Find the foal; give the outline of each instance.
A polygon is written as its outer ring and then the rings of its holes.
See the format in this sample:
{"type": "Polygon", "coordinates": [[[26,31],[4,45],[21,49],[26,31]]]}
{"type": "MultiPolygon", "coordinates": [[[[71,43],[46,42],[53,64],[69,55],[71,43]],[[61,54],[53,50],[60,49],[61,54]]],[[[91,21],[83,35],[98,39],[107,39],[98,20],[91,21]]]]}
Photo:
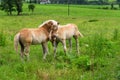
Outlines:
{"type": "Polygon", "coordinates": [[[54,30],[51,34],[51,39],[50,39],[54,47],[54,58],[56,55],[56,49],[59,42],[61,42],[62,43],[64,48],[64,49],[65,54],[67,49],[66,46],[66,40],[69,40],[70,49],[71,51],[72,45],[71,39],[73,36],[76,41],[77,54],[78,52],[79,54],[79,43],[78,38],[79,36],[83,37],[83,36],[79,31],[77,25],[73,24],[68,24],[66,25],[60,25],[58,26],[58,30],[54,30]]]}
{"type": "Polygon", "coordinates": [[[45,21],[41,26],[40,24],[39,28],[28,28],[20,30],[15,36],[14,39],[14,46],[17,52],[18,44],[19,43],[21,48],[21,52],[20,55],[22,59],[23,59],[25,55],[28,61],[29,59],[30,44],[31,45],[42,44],[43,52],[44,54],[43,59],[46,59],[46,56],[48,52],[47,43],[49,39],[50,32],[58,29],[58,27],[59,23],[57,21],[53,20],[47,20],[49,21],[45,21]]]}

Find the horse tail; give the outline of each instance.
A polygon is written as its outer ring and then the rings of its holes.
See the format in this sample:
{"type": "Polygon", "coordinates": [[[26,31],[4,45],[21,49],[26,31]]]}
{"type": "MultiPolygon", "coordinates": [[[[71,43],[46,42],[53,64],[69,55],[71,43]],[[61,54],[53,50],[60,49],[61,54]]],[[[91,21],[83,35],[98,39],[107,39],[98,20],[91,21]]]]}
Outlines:
{"type": "Polygon", "coordinates": [[[78,29],[77,25],[75,25],[76,36],[77,35],[81,37],[83,37],[83,35],[78,29]]]}
{"type": "Polygon", "coordinates": [[[18,52],[18,46],[20,33],[19,33],[15,35],[14,40],[14,47],[16,52],[18,52]]]}
{"type": "Polygon", "coordinates": [[[84,37],[82,33],[78,31],[79,32],[77,32],[80,37],[84,37]]]}

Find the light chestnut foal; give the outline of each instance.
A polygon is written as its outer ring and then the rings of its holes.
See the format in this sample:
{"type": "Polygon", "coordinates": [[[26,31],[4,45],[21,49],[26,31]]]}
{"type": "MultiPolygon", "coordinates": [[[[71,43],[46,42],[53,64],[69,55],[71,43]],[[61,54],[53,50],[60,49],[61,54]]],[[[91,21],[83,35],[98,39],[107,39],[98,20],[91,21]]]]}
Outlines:
{"type": "Polygon", "coordinates": [[[54,30],[53,33],[52,31],[50,36],[52,37],[50,39],[54,47],[54,57],[56,57],[56,49],[58,45],[59,41],[60,42],[62,43],[64,48],[64,49],[65,54],[67,49],[66,46],[66,40],[69,40],[70,50],[71,52],[72,44],[71,40],[73,36],[76,41],[76,46],[78,55],[79,53],[79,43],[78,38],[79,36],[83,37],[83,36],[79,31],[77,25],[73,24],[68,24],[66,25],[60,25],[58,26],[58,30],[54,30]]]}
{"type": "Polygon", "coordinates": [[[14,45],[16,52],[18,48],[18,43],[19,43],[21,48],[21,52],[20,55],[23,60],[26,55],[27,60],[29,60],[30,45],[42,44],[43,51],[44,57],[43,55],[43,59],[46,59],[46,54],[47,56],[48,50],[47,43],[49,39],[49,34],[50,36],[51,31],[57,30],[58,28],[59,23],[57,21],[53,20],[50,20],[46,21],[41,25],[37,28],[26,28],[21,30],[15,35],[14,40],[14,45]]]}

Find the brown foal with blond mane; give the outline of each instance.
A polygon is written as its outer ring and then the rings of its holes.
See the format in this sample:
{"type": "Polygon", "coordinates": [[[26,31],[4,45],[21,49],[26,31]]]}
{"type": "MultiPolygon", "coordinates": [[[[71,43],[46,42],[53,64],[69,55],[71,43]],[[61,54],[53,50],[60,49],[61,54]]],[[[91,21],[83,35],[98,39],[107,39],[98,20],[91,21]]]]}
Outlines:
{"type": "Polygon", "coordinates": [[[73,36],[76,41],[76,46],[78,55],[79,53],[79,43],[78,38],[79,36],[83,37],[83,36],[79,31],[77,25],[73,24],[68,24],[66,25],[60,25],[58,26],[58,30],[55,30],[51,32],[51,38],[50,39],[54,47],[54,58],[56,55],[56,49],[58,45],[59,41],[60,42],[62,43],[64,48],[64,49],[65,54],[67,49],[66,46],[66,40],[69,40],[70,50],[71,52],[72,44],[71,39],[73,36]]]}
{"type": "Polygon", "coordinates": [[[53,20],[47,20],[49,21],[45,21],[41,26],[40,24],[39,28],[26,28],[21,30],[15,35],[14,40],[14,46],[16,51],[17,51],[18,45],[19,42],[21,48],[21,52],[20,55],[22,59],[23,59],[25,55],[28,61],[29,59],[30,45],[42,44],[43,51],[44,57],[43,55],[43,59],[46,59],[46,56],[48,52],[47,43],[49,39],[49,34],[50,36],[51,31],[57,30],[58,28],[59,23],[57,21],[53,20]]]}

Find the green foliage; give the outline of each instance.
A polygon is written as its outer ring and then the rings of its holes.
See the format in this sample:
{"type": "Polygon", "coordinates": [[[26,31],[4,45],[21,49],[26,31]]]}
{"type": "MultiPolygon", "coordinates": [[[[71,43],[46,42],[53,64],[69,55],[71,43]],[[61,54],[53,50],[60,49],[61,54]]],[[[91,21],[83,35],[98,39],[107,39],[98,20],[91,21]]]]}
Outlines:
{"type": "Polygon", "coordinates": [[[4,32],[5,31],[0,31],[0,46],[5,46],[6,44],[6,36],[4,32]]]}
{"type": "Polygon", "coordinates": [[[113,40],[118,40],[119,38],[119,33],[118,29],[114,29],[113,36],[113,40]]]}
{"type": "Polygon", "coordinates": [[[120,64],[117,64],[115,72],[115,78],[118,80],[120,80],[120,64]]]}
{"type": "Polygon", "coordinates": [[[1,5],[1,10],[5,10],[3,11],[7,12],[8,15],[12,15],[12,11],[16,10],[14,8],[14,0],[2,0],[1,5]]]}
{"type": "Polygon", "coordinates": [[[77,58],[76,58],[71,61],[73,66],[75,66],[80,69],[81,68],[85,69],[86,70],[90,70],[91,62],[90,57],[86,55],[82,55],[84,56],[81,56],[77,58]]]}
{"type": "Polygon", "coordinates": [[[22,9],[23,3],[22,5],[22,0],[15,0],[15,6],[17,11],[17,15],[20,15],[21,11],[22,13],[22,9]]]}
{"type": "Polygon", "coordinates": [[[56,69],[64,69],[65,65],[64,63],[57,63],[55,66],[56,69]]]}
{"type": "Polygon", "coordinates": [[[35,8],[35,5],[33,4],[29,4],[28,7],[29,11],[32,11],[33,12],[35,8]]]}
{"type": "Polygon", "coordinates": [[[92,37],[90,38],[89,36],[88,41],[89,39],[88,44],[89,46],[87,52],[86,53],[92,56],[99,57],[109,57],[111,52],[112,55],[113,54],[115,53],[112,52],[114,48],[113,47],[114,44],[109,40],[108,40],[105,38],[104,37],[102,34],[97,34],[97,33],[92,37]]]}
{"type": "Polygon", "coordinates": [[[22,0],[2,0],[1,5],[1,10],[5,10],[3,11],[7,12],[8,15],[12,15],[13,10],[14,11],[17,11],[19,16],[20,12],[22,12],[22,0]]]}
{"type": "Polygon", "coordinates": [[[0,66],[4,65],[5,63],[6,65],[6,60],[4,58],[3,60],[1,56],[0,59],[0,66]]]}

